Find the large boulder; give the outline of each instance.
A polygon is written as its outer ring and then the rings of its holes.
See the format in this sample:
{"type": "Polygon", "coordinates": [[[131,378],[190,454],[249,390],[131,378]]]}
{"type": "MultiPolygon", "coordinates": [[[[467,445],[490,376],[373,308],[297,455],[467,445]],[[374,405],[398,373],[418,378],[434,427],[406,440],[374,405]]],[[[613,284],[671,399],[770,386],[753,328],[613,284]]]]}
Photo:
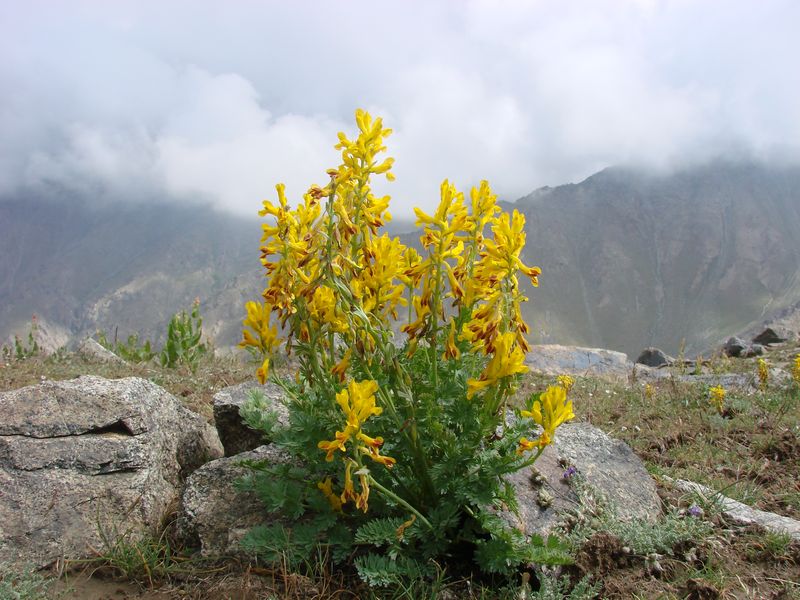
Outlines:
{"type": "Polygon", "coordinates": [[[508,478],[514,486],[519,506],[519,515],[506,514],[504,518],[527,535],[547,535],[573,511],[579,508],[579,499],[572,486],[574,478],[580,478],[617,511],[618,519],[639,519],[653,522],[661,515],[661,505],[655,483],[642,462],[624,442],[610,438],[607,434],[587,423],[569,423],[557,428],[553,445],[548,446],[532,467],[518,471],[508,478]]]}
{"type": "Polygon", "coordinates": [[[263,394],[266,404],[276,413],[279,425],[288,425],[288,410],[283,402],[284,392],[280,387],[271,382],[261,385],[254,381],[225,388],[216,393],[213,398],[213,409],[216,427],[221,441],[225,450],[225,456],[232,456],[254,449],[271,441],[267,439],[262,432],[252,429],[243,423],[240,413],[241,408],[250,399],[252,391],[257,390],[263,394]]]}
{"type": "Polygon", "coordinates": [[[202,556],[215,557],[240,554],[239,543],[248,530],[265,521],[267,515],[261,502],[254,493],[241,491],[236,488],[236,482],[250,473],[250,469],[242,465],[243,461],[266,461],[275,464],[288,462],[289,457],[275,446],[270,444],[235,456],[222,458],[208,463],[193,473],[187,480],[183,494],[178,522],[178,533],[187,544],[199,546],[202,556]]]}
{"type": "Polygon", "coordinates": [[[567,374],[567,375],[596,377],[612,381],[626,383],[633,369],[633,364],[624,353],[604,349],[554,345],[536,345],[531,348],[526,358],[526,364],[532,372],[553,375],[567,374]]]}
{"type": "Polygon", "coordinates": [[[774,344],[781,343],[796,337],[795,334],[785,327],[775,326],[767,327],[752,339],[752,342],[756,344],[774,344]]]}
{"type": "Polygon", "coordinates": [[[660,349],[652,347],[648,347],[640,353],[635,362],[637,364],[642,364],[651,367],[657,367],[666,366],[672,363],[674,359],[668,356],[660,349]]]}
{"type": "Polygon", "coordinates": [[[223,454],[216,431],[161,387],[141,378],[110,380],[94,376],[86,376],[70,381],[51,381],[0,394],[0,562],[19,560],[44,566],[60,558],[82,558],[103,547],[103,537],[154,533],[176,504],[184,477],[204,463],[223,454]]]}

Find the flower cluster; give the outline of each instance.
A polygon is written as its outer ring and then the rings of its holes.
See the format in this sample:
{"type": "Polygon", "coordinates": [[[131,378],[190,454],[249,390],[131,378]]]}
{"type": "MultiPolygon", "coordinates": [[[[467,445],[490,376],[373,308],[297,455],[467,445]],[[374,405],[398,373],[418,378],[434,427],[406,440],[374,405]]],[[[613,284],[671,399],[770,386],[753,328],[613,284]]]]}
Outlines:
{"type": "Polygon", "coordinates": [[[757,363],[758,375],[759,380],[762,390],[766,389],[768,385],[769,375],[769,370],[767,362],[763,358],[759,358],[757,363]]]}
{"type": "Polygon", "coordinates": [[[536,440],[529,440],[524,437],[519,440],[518,449],[518,454],[535,449],[542,449],[552,443],[556,428],[565,422],[574,418],[572,407],[572,402],[567,400],[567,392],[563,386],[550,386],[544,393],[533,397],[530,409],[521,411],[520,416],[532,419],[535,423],[544,429],[536,440]]]}
{"type": "Polygon", "coordinates": [[[797,354],[794,360],[792,372],[794,380],[800,385],[800,354],[797,354]]]}
{"type": "MultiPolygon", "coordinates": [[[[357,137],[339,134],[340,166],[327,171],[327,184],[310,186],[296,207],[290,206],[283,183],[276,186],[277,199],[264,201],[260,215],[269,219],[262,226],[261,261],[267,276],[262,302],[248,302],[241,345],[262,357],[256,376],[263,383],[269,375],[270,357],[282,343],[288,355],[296,355],[300,370],[296,381],[301,390],[313,389],[324,405],[320,408],[332,436],[317,442],[329,463],[340,457],[344,464],[343,493],[335,495],[336,478],[325,478],[317,485],[336,511],[353,499],[358,508],[366,511],[370,487],[380,489],[364,458],[391,469],[396,459],[380,454],[383,437],[370,437],[362,430],[366,420],[386,412],[385,423],[392,423],[392,444],[400,444],[415,469],[427,469],[426,441],[418,435],[416,414],[421,408],[413,390],[409,361],[425,357],[427,379],[436,389],[440,372],[466,355],[463,399],[479,409],[487,424],[500,414],[518,375],[526,372],[525,357],[529,327],[522,317],[523,283],[537,286],[540,269],[523,261],[525,216],[517,210],[503,214],[488,183],[483,181],[466,196],[446,179],[441,185],[438,207],[430,214],[415,208],[417,226],[422,229],[419,251],[380,231],[390,218],[388,196],[375,195],[369,179],[379,174],[392,181],[393,158],[380,158],[391,130],[363,110],[356,111],[357,137]],[[407,337],[401,356],[392,339],[397,328],[407,337]],[[337,404],[344,416],[344,426],[338,426],[337,404]],[[353,478],[358,475],[361,489],[356,493],[353,478]]],[[[545,430],[538,443],[544,448],[558,424],[573,417],[565,395],[575,381],[568,377],[560,381],[559,392],[548,391],[528,413],[545,430]]],[[[428,502],[432,502],[431,481],[420,474],[428,502]]]]}
{"type": "Polygon", "coordinates": [[[568,375],[559,375],[557,378],[557,384],[563,387],[566,393],[569,393],[574,385],[575,381],[574,378],[568,375]]]}
{"type": "Polygon", "coordinates": [[[724,406],[724,402],[726,394],[726,391],[724,387],[720,385],[709,388],[709,394],[710,392],[709,400],[711,404],[715,407],[718,413],[722,414],[724,406]]]}
{"type": "Polygon", "coordinates": [[[326,453],[326,461],[332,461],[337,450],[345,453],[347,449],[346,444],[352,441],[354,448],[352,456],[345,459],[346,466],[344,490],[341,496],[339,504],[332,500],[332,487],[323,481],[320,488],[327,497],[335,509],[350,500],[354,500],[358,509],[366,511],[368,507],[369,488],[368,471],[363,466],[361,457],[366,456],[378,463],[390,468],[396,463],[396,459],[380,454],[379,450],[384,441],[382,437],[371,437],[362,432],[362,427],[369,417],[380,415],[384,410],[375,404],[375,395],[379,385],[373,380],[357,382],[351,380],[346,388],[336,395],[336,401],[346,418],[346,425],[343,431],[336,431],[334,440],[328,441],[320,441],[317,446],[326,453]],[[360,494],[355,492],[351,472],[353,465],[358,468],[361,490],[360,494]]]}

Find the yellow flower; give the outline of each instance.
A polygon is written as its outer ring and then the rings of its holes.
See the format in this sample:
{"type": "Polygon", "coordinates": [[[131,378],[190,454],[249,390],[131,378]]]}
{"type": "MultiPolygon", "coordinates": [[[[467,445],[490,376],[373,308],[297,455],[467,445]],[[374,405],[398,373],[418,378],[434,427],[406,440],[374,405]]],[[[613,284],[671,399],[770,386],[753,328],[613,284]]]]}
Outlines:
{"type": "Polygon", "coordinates": [[[763,358],[758,358],[758,375],[760,383],[762,389],[766,389],[768,384],[769,376],[769,369],[767,363],[763,358]]]}
{"type": "Polygon", "coordinates": [[[363,425],[369,417],[380,415],[383,409],[375,404],[375,393],[378,389],[377,381],[369,380],[358,382],[351,380],[346,388],[336,394],[336,401],[342,410],[346,418],[346,426],[344,431],[336,431],[334,439],[329,441],[323,440],[318,443],[318,448],[326,452],[326,460],[331,462],[337,449],[345,453],[347,443],[351,440],[356,440],[359,449],[373,460],[390,468],[397,462],[392,458],[380,455],[378,450],[383,443],[382,437],[372,438],[360,431],[363,425]]]}
{"type": "Polygon", "coordinates": [[[528,440],[525,436],[520,439],[516,453],[520,455],[532,450],[545,447],[551,443],[552,441],[546,430],[535,440],[528,440]]]}
{"type": "Polygon", "coordinates": [[[654,388],[651,384],[647,383],[648,384],[645,384],[644,392],[645,396],[648,400],[653,400],[654,396],[654,388]]]}
{"type": "Polygon", "coordinates": [[[719,385],[709,389],[710,395],[709,399],[711,403],[717,410],[721,414],[723,411],[724,404],[724,400],[726,395],[726,391],[723,386],[719,385]]]}
{"type": "Polygon", "coordinates": [[[559,375],[557,378],[557,382],[565,391],[565,392],[569,393],[573,386],[575,382],[574,378],[568,375],[559,375]]]}
{"type": "Polygon", "coordinates": [[[271,354],[278,343],[277,330],[276,326],[270,326],[270,319],[269,308],[262,303],[250,301],[246,303],[245,307],[247,312],[247,316],[242,322],[243,326],[250,329],[257,335],[255,336],[247,329],[242,330],[243,340],[237,345],[240,347],[252,347],[262,354],[267,355],[271,354]]]}
{"type": "Polygon", "coordinates": [[[350,361],[352,353],[352,349],[348,348],[341,360],[331,369],[331,373],[338,378],[340,382],[344,382],[346,372],[350,365],[350,361]]]}
{"type": "Polygon", "coordinates": [[[800,384],[800,354],[797,354],[794,360],[793,372],[793,376],[796,382],[800,384]]]}
{"type": "Polygon", "coordinates": [[[442,356],[443,360],[454,359],[460,359],[461,353],[456,344],[456,332],[455,321],[451,319],[450,324],[449,332],[445,347],[445,351],[442,356]]]}
{"type": "MultiPolygon", "coordinates": [[[[539,448],[551,443],[557,427],[575,417],[572,407],[572,402],[567,400],[567,393],[562,386],[549,386],[545,392],[540,395],[532,403],[530,410],[524,410],[519,413],[523,417],[530,418],[545,430],[537,441],[539,448]]],[[[519,446],[523,445],[521,440],[519,446]]]]}
{"type": "Polygon", "coordinates": [[[515,374],[527,372],[528,368],[524,364],[525,354],[515,343],[516,337],[513,332],[507,332],[497,337],[494,350],[494,354],[481,375],[479,379],[468,379],[467,399],[471,399],[476,392],[493,385],[501,379],[515,374]]]}
{"type": "Polygon", "coordinates": [[[269,357],[266,357],[263,362],[261,366],[257,369],[256,374],[259,381],[261,385],[265,384],[268,377],[269,369],[269,364],[270,360],[269,357]]]}
{"type": "Polygon", "coordinates": [[[328,324],[333,332],[340,333],[347,331],[348,327],[346,320],[342,317],[341,312],[336,306],[336,300],[334,290],[326,286],[320,286],[315,289],[311,300],[308,305],[309,309],[310,317],[320,324],[328,324]]]}
{"type": "Polygon", "coordinates": [[[331,478],[329,477],[323,481],[317,483],[317,488],[321,490],[330,504],[332,509],[335,511],[341,512],[342,508],[342,502],[340,497],[333,493],[332,482],[331,478]]]}

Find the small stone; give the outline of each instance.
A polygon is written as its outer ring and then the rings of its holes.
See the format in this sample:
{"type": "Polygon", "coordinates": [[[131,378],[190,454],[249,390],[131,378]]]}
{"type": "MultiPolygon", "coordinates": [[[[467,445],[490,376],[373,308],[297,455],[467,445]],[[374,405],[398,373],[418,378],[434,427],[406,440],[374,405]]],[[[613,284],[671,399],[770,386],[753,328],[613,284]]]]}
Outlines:
{"type": "Polygon", "coordinates": [[[547,508],[551,506],[553,502],[554,498],[548,491],[544,489],[540,489],[537,495],[537,503],[542,509],[547,508]]]}

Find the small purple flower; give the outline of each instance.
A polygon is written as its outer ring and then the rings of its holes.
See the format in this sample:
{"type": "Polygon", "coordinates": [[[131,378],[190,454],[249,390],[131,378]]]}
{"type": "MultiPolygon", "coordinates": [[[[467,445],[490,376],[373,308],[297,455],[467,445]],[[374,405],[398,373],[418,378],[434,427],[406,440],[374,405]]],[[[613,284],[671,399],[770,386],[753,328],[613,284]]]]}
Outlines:
{"type": "Polygon", "coordinates": [[[563,479],[568,479],[572,476],[577,473],[577,469],[575,466],[571,466],[565,470],[563,474],[563,479]]]}
{"type": "Polygon", "coordinates": [[[701,508],[697,505],[693,503],[688,509],[687,513],[693,517],[697,517],[701,516],[703,512],[701,508]]]}

